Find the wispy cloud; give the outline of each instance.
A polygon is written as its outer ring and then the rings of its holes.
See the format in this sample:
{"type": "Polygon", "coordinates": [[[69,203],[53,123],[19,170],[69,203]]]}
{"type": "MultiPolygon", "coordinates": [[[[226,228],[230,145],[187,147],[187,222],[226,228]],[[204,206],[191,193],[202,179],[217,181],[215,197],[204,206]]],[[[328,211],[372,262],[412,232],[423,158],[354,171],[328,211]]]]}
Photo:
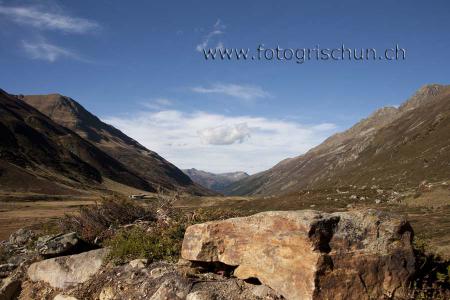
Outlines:
{"type": "Polygon", "coordinates": [[[245,100],[253,100],[259,98],[265,98],[271,95],[260,87],[250,85],[228,84],[215,84],[208,87],[203,87],[201,86],[192,88],[192,91],[203,94],[220,94],[229,96],[245,100]]]}
{"type": "Polygon", "coordinates": [[[127,134],[182,168],[194,167],[213,172],[224,172],[241,170],[253,173],[269,168],[285,158],[299,155],[321,142],[327,137],[336,131],[336,126],[327,123],[305,125],[298,122],[252,116],[230,116],[205,112],[198,112],[188,113],[177,110],[163,110],[161,111],[145,111],[128,116],[103,118],[105,122],[112,124],[127,134]]]}
{"type": "MultiPolygon", "coordinates": [[[[226,27],[220,19],[218,19],[211,30],[204,37],[201,43],[200,43],[196,46],[196,50],[200,52],[207,47],[210,43],[210,42],[214,42],[214,41],[216,37],[224,34],[225,32],[226,27]]],[[[223,48],[223,42],[219,40],[217,43],[216,48],[223,48]]]]}
{"type": "Polygon", "coordinates": [[[147,108],[154,110],[161,110],[173,105],[174,101],[170,99],[166,98],[158,98],[145,102],[143,102],[142,105],[147,108]]]}
{"type": "Polygon", "coordinates": [[[62,58],[68,58],[86,62],[88,62],[85,60],[76,53],[68,49],[63,48],[49,43],[44,40],[39,41],[35,42],[26,41],[22,41],[22,46],[25,52],[29,57],[33,59],[44,60],[50,62],[54,62],[62,58]]]}
{"type": "Polygon", "coordinates": [[[96,30],[100,28],[99,24],[93,21],[82,18],[72,17],[67,15],[45,11],[41,7],[33,6],[10,6],[0,5],[0,14],[16,23],[29,26],[40,29],[57,30],[70,33],[84,33],[96,30]]]}

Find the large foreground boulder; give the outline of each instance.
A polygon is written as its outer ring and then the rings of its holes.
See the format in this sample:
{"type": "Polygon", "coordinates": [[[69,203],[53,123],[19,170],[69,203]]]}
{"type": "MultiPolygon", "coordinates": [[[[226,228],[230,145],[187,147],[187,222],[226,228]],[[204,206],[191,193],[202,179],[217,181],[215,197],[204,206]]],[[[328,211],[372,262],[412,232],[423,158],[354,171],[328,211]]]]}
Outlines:
{"type": "Polygon", "coordinates": [[[197,262],[217,262],[236,267],[233,274],[240,279],[257,279],[289,299],[379,299],[385,297],[394,298],[402,296],[414,271],[414,259],[411,241],[413,232],[408,222],[398,217],[372,210],[354,211],[330,214],[309,210],[304,211],[266,212],[243,218],[237,218],[194,225],[187,228],[182,247],[182,258],[197,262]]]}
{"type": "Polygon", "coordinates": [[[65,256],[49,259],[34,263],[28,268],[28,276],[31,281],[42,281],[48,283],[51,287],[61,289],[66,289],[89,280],[94,275],[98,272],[102,265],[104,260],[108,253],[108,249],[99,249],[70,256],[65,256]]]}

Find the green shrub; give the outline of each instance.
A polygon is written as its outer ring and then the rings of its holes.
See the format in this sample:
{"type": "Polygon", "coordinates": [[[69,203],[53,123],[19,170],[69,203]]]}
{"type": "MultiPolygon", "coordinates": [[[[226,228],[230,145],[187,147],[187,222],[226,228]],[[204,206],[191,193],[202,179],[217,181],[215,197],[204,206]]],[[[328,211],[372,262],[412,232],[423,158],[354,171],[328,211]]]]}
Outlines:
{"type": "Polygon", "coordinates": [[[119,231],[103,244],[111,248],[110,257],[111,261],[117,264],[124,263],[131,260],[139,258],[147,258],[150,262],[159,260],[174,261],[178,260],[180,254],[185,228],[183,224],[173,224],[166,227],[157,227],[146,230],[139,227],[135,227],[131,229],[124,229],[119,231]]]}

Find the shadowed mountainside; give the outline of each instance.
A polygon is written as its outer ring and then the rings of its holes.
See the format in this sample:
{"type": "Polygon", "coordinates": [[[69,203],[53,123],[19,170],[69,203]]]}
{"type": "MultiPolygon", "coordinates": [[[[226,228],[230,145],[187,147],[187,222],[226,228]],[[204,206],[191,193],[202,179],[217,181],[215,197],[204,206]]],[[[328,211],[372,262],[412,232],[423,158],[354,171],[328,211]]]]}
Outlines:
{"type": "Polygon", "coordinates": [[[2,191],[59,194],[74,193],[73,189],[85,189],[100,188],[99,185],[107,178],[121,184],[142,190],[151,191],[156,190],[143,179],[129,170],[122,164],[113,158],[82,138],[72,131],[56,123],[40,112],[18,98],[0,90],[0,135],[1,139],[0,148],[0,185],[2,191]]]}
{"type": "Polygon", "coordinates": [[[97,117],[88,111],[76,101],[68,97],[57,94],[50,94],[48,95],[40,95],[18,96],[24,101],[37,109],[57,123],[72,130],[85,139],[126,166],[129,170],[143,178],[149,184],[155,187],[159,186],[171,190],[178,190],[198,195],[213,194],[212,192],[202,187],[195,184],[191,179],[175,166],[154,152],[149,150],[119,130],[112,126],[103,122],[97,117]]]}
{"type": "Polygon", "coordinates": [[[346,131],[332,136],[305,154],[297,157],[283,160],[272,168],[239,181],[227,187],[225,193],[235,195],[259,195],[280,194],[298,190],[354,184],[361,185],[378,185],[386,187],[405,188],[417,185],[424,180],[431,181],[447,180],[450,173],[450,86],[432,84],[423,87],[398,108],[390,107],[381,108],[346,131]]]}

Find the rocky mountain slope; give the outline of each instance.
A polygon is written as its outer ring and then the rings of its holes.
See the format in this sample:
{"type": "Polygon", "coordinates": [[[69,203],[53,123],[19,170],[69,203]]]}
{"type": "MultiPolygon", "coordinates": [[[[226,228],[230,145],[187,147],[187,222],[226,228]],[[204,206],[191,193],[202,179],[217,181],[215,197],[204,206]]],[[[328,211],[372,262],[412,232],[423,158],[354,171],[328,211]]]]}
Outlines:
{"type": "Polygon", "coordinates": [[[146,148],[114,127],[101,121],[100,119],[88,111],[73,99],[57,94],[51,94],[47,95],[40,95],[18,96],[24,101],[37,109],[55,122],[75,132],[84,139],[88,141],[124,165],[128,169],[143,179],[150,185],[155,188],[159,186],[171,190],[179,190],[195,194],[211,194],[211,192],[197,185],[179,169],[156,153],[146,148]]]}
{"type": "Polygon", "coordinates": [[[244,172],[236,172],[222,173],[218,174],[207,172],[193,168],[189,169],[184,169],[183,172],[189,176],[193,181],[207,188],[220,193],[223,193],[228,185],[237,181],[248,177],[249,175],[244,172]]]}
{"type": "Polygon", "coordinates": [[[54,122],[34,108],[19,99],[0,90],[0,134],[1,138],[0,149],[0,185],[2,191],[47,193],[51,194],[60,193],[73,193],[72,188],[81,189],[90,188],[100,185],[107,178],[119,183],[142,190],[155,190],[152,186],[139,176],[128,170],[125,166],[91,144],[70,130],[54,122]]]}
{"type": "Polygon", "coordinates": [[[417,185],[424,180],[435,181],[448,179],[450,172],[450,86],[432,84],[423,87],[398,108],[390,107],[382,108],[344,132],[333,135],[318,146],[300,156],[284,160],[269,170],[253,175],[228,186],[225,192],[234,195],[280,194],[307,188],[318,188],[353,184],[362,185],[378,185],[386,187],[404,188],[417,185]]]}

